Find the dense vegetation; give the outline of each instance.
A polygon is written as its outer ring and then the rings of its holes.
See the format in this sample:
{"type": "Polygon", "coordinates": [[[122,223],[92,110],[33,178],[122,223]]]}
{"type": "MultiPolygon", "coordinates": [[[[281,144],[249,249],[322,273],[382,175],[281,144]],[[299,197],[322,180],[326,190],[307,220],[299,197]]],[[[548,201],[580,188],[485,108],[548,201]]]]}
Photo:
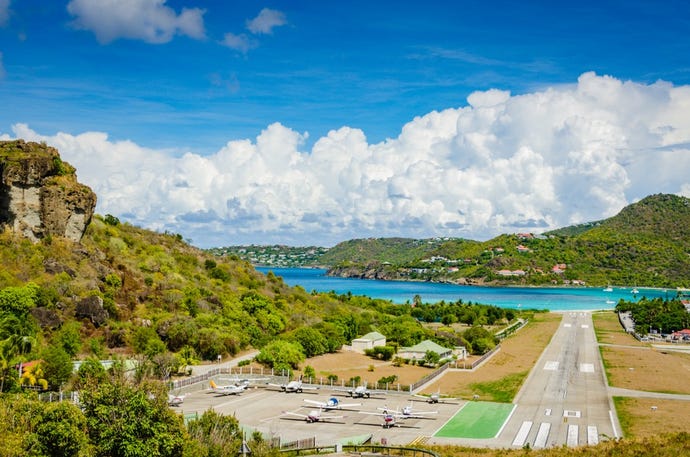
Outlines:
{"type": "MultiPolygon", "coordinates": [[[[166,390],[162,383],[149,381],[136,384],[125,377],[121,365],[106,372],[99,362],[83,365],[79,373],[80,394],[78,406],[68,402],[40,402],[34,394],[0,394],[0,422],[3,426],[3,432],[0,436],[0,455],[5,457],[24,456],[77,456],[81,457],[100,456],[122,457],[127,456],[191,457],[238,456],[243,437],[238,421],[234,417],[221,415],[210,410],[185,425],[182,418],[168,407],[166,390]]],[[[257,433],[248,441],[254,456],[275,456],[278,452],[270,448],[257,433]]]]}
{"type": "Polygon", "coordinates": [[[189,246],[177,235],[155,233],[122,223],[111,215],[95,216],[81,244],[54,237],[34,244],[7,231],[0,235],[0,257],[4,260],[0,276],[0,391],[16,391],[21,385],[40,386],[55,389],[69,385],[71,360],[93,357],[100,359],[118,357],[136,360],[137,378],[166,379],[184,371],[185,367],[200,360],[216,360],[217,356],[233,355],[246,348],[261,348],[260,362],[278,369],[296,369],[305,358],[337,350],[352,339],[373,330],[384,333],[393,346],[410,346],[428,338],[447,346],[462,344],[471,352],[483,352],[495,344],[491,336],[474,329],[463,335],[451,329],[436,333],[424,327],[421,322],[463,323],[470,327],[512,321],[517,317],[513,311],[467,303],[424,305],[418,296],[413,304],[403,306],[359,296],[309,293],[300,288],[290,288],[275,274],[261,275],[247,262],[229,257],[217,257],[189,246]],[[21,380],[14,368],[17,364],[41,359],[41,365],[27,367],[21,380]]]}
{"type": "Polygon", "coordinates": [[[690,328],[690,314],[685,307],[679,298],[669,299],[655,298],[650,300],[644,297],[636,302],[620,301],[615,308],[617,312],[631,312],[631,317],[635,324],[635,332],[641,335],[645,335],[653,331],[663,334],[667,334],[684,329],[690,328]]]}

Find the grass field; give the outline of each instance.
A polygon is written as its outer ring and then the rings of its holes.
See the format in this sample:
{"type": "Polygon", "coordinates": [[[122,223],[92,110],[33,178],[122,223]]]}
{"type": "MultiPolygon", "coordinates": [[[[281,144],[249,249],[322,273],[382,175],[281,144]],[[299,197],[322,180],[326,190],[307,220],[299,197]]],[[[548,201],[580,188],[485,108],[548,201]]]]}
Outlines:
{"type": "Polygon", "coordinates": [[[623,432],[625,437],[652,437],[663,433],[680,432],[690,432],[690,402],[679,400],[651,399],[646,398],[613,397],[623,432]]]}
{"type": "Polygon", "coordinates": [[[610,311],[594,312],[592,315],[596,336],[599,343],[616,345],[637,346],[649,346],[648,343],[641,342],[626,332],[624,330],[618,319],[617,313],[610,311]]]}
{"type": "Polygon", "coordinates": [[[593,320],[597,337],[600,343],[608,344],[600,349],[609,385],[616,387],[654,392],[690,394],[690,354],[663,351],[652,347],[648,344],[639,342],[633,337],[625,332],[619,322],[615,313],[593,313],[593,320]]]}
{"type": "Polygon", "coordinates": [[[461,371],[448,371],[437,381],[425,389],[423,393],[429,394],[439,391],[443,394],[468,399],[472,399],[477,394],[480,400],[488,401],[509,402],[513,399],[523,382],[557,329],[562,318],[562,314],[550,313],[537,313],[527,325],[516,333],[505,339],[501,344],[501,350],[492,357],[486,364],[472,372],[461,371]]]}
{"type": "Polygon", "coordinates": [[[514,408],[513,404],[481,402],[476,402],[472,401],[465,404],[434,436],[438,437],[455,438],[486,439],[492,438],[496,436],[514,408]]]}

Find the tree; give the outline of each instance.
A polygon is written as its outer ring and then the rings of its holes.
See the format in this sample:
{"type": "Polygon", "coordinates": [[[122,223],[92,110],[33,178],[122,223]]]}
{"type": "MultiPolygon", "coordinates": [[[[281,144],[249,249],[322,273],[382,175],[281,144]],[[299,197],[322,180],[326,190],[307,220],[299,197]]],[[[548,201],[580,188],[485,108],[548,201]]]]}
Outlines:
{"type": "Polygon", "coordinates": [[[75,388],[80,389],[90,384],[98,385],[98,384],[106,382],[107,378],[106,370],[98,359],[94,357],[89,357],[79,366],[75,388]]]}
{"type": "Polygon", "coordinates": [[[97,384],[90,383],[81,392],[80,401],[86,420],[88,433],[95,447],[97,455],[120,457],[144,456],[171,457],[182,456],[186,435],[184,431],[182,418],[169,409],[167,402],[167,390],[161,382],[148,382],[138,386],[133,386],[123,377],[114,377],[107,381],[97,384]]]}
{"type": "Polygon", "coordinates": [[[36,441],[39,453],[48,456],[84,456],[91,455],[91,448],[86,431],[86,419],[78,407],[68,402],[49,403],[41,415],[36,419],[35,428],[32,441],[36,441]]]}
{"type": "Polygon", "coordinates": [[[423,359],[423,363],[426,365],[435,366],[440,360],[440,356],[438,353],[429,350],[428,352],[427,350],[423,359]]]}
{"type": "Polygon", "coordinates": [[[328,348],[326,339],[320,332],[310,327],[302,327],[292,332],[291,339],[300,344],[306,357],[312,357],[316,355],[320,355],[326,353],[328,348]]]}
{"type": "Polygon", "coordinates": [[[307,365],[304,369],[303,373],[304,377],[308,380],[312,380],[315,379],[316,375],[314,368],[311,366],[307,365]]]}
{"type": "Polygon", "coordinates": [[[283,340],[275,340],[262,348],[256,359],[260,363],[266,364],[275,370],[292,369],[298,369],[299,363],[306,359],[301,347],[299,344],[283,340]]]}
{"type": "Polygon", "coordinates": [[[42,360],[41,365],[43,369],[45,379],[47,380],[50,387],[55,390],[59,389],[62,385],[68,381],[71,376],[73,369],[71,358],[63,348],[59,346],[50,346],[42,352],[42,360]]]}
{"type": "Polygon", "coordinates": [[[80,324],[77,322],[70,322],[63,325],[58,332],[56,339],[56,343],[64,349],[70,357],[75,357],[81,349],[82,344],[79,332],[80,324]]]}
{"type": "Polygon", "coordinates": [[[21,287],[7,287],[1,290],[0,291],[0,314],[5,313],[10,313],[20,318],[24,317],[31,308],[35,306],[35,301],[39,290],[39,286],[31,282],[21,287]]]}
{"type": "Polygon", "coordinates": [[[188,425],[188,431],[191,438],[199,442],[206,456],[210,457],[233,456],[238,455],[242,439],[240,432],[239,424],[236,418],[231,416],[222,415],[211,409],[204,412],[198,419],[191,421],[188,425]]]}

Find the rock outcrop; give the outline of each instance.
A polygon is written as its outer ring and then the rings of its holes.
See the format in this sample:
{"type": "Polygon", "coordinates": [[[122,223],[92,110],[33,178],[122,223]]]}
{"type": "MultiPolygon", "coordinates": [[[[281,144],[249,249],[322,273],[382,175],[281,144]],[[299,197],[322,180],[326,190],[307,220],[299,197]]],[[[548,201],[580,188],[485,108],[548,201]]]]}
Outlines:
{"type": "Polygon", "coordinates": [[[62,161],[57,150],[44,144],[14,140],[12,141],[0,141],[0,225],[9,226],[17,233],[21,234],[35,242],[47,236],[60,236],[76,241],[80,241],[93,215],[96,204],[96,195],[89,187],[77,182],[75,169],[66,162],[62,161]]]}
{"type": "Polygon", "coordinates": [[[97,327],[103,326],[106,322],[109,316],[108,311],[104,309],[102,297],[96,296],[90,296],[79,301],[76,306],[75,314],[77,318],[86,318],[90,319],[94,326],[97,327]]]}

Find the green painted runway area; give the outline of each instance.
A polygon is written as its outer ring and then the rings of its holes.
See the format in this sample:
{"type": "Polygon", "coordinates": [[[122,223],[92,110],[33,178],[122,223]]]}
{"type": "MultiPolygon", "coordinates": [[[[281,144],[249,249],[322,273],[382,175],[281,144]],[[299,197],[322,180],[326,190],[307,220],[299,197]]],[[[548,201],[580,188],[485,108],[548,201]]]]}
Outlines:
{"type": "Polygon", "coordinates": [[[495,437],[513,410],[516,405],[503,403],[477,402],[469,402],[448,421],[440,430],[436,432],[435,437],[458,438],[486,439],[495,437]]]}

